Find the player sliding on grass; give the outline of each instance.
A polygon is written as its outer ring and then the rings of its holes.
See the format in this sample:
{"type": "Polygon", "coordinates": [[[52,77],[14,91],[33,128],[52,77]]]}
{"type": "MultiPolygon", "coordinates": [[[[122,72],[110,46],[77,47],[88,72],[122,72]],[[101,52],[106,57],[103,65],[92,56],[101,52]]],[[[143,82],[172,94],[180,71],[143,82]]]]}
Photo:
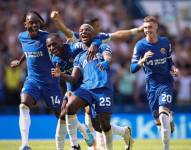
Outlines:
{"type": "MultiPolygon", "coordinates": [[[[48,107],[54,111],[57,116],[59,116],[61,106],[63,99],[63,95],[61,91],[60,84],[60,79],[57,77],[52,77],[50,69],[54,67],[50,60],[48,51],[46,47],[46,40],[48,33],[44,31],[40,30],[41,26],[44,24],[44,20],[42,18],[37,12],[33,11],[28,11],[24,17],[24,24],[26,31],[20,33],[18,37],[20,42],[27,61],[27,69],[28,75],[24,83],[21,94],[21,103],[19,107],[20,112],[19,125],[21,134],[22,144],[20,148],[22,150],[31,150],[28,140],[29,134],[30,122],[31,124],[30,115],[30,108],[38,102],[41,98],[44,99],[48,107]]],[[[62,128],[62,122],[58,121],[58,128],[62,128]]],[[[14,63],[17,65],[19,63],[14,63]]],[[[55,138],[58,140],[58,137],[55,138]]]]}
{"type": "Polygon", "coordinates": [[[173,76],[177,76],[179,71],[174,65],[172,61],[171,54],[172,53],[171,48],[169,41],[166,37],[161,37],[157,35],[158,24],[154,16],[148,16],[144,18],[144,32],[146,37],[138,41],[135,46],[131,64],[131,72],[134,73],[138,71],[139,69],[143,67],[146,77],[146,85],[147,97],[152,114],[155,120],[156,125],[160,128],[162,141],[164,150],[169,150],[170,138],[170,133],[174,131],[173,124],[173,119],[170,113],[170,107],[172,102],[173,88],[173,76]]]}

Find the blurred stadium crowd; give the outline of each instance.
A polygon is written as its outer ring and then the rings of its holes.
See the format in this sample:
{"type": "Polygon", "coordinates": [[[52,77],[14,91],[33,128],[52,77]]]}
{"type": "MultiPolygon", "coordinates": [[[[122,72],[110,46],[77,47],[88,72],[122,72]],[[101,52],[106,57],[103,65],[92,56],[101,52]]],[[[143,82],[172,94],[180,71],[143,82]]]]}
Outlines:
{"type": "MultiPolygon", "coordinates": [[[[83,22],[83,20],[95,16],[99,17],[103,33],[104,32],[112,32],[121,29],[129,29],[138,25],[140,25],[140,16],[135,16],[132,12],[130,2],[123,0],[48,0],[32,0],[34,1],[26,0],[0,0],[0,17],[1,15],[0,24],[0,105],[5,107],[10,105],[14,106],[20,103],[19,94],[26,76],[26,64],[24,63],[19,67],[14,69],[9,67],[10,60],[17,59],[22,55],[22,53],[17,40],[18,33],[24,30],[23,25],[23,16],[25,11],[32,9],[38,11],[46,21],[46,30],[50,32],[59,32],[49,17],[51,10],[59,10],[65,24],[72,30],[77,31],[79,27],[83,22]]],[[[136,75],[130,73],[129,69],[130,61],[132,55],[135,42],[145,35],[135,35],[123,42],[117,41],[110,43],[113,53],[113,59],[112,70],[113,72],[112,79],[114,87],[115,98],[114,105],[124,105],[143,108],[147,105],[145,89],[144,75],[143,71],[139,71],[136,75]]],[[[176,80],[174,88],[175,89],[174,98],[174,105],[176,106],[191,105],[191,28],[186,27],[185,29],[181,29],[179,35],[171,35],[165,25],[161,24],[160,23],[159,34],[167,36],[170,38],[172,44],[173,54],[173,58],[181,73],[180,77],[175,79],[176,80]]],[[[39,109],[44,109],[43,107],[39,109]]]]}

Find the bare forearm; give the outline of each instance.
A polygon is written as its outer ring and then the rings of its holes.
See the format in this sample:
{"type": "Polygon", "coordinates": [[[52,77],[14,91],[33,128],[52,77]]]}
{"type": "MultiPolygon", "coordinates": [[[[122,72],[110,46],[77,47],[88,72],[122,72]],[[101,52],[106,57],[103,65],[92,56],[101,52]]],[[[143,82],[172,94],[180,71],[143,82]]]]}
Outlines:
{"type": "Polygon", "coordinates": [[[77,82],[76,78],[70,75],[63,73],[61,73],[60,76],[61,79],[63,80],[71,83],[74,84],[77,82]]]}
{"type": "Polygon", "coordinates": [[[71,30],[65,26],[65,24],[60,20],[62,19],[59,19],[55,21],[55,23],[58,29],[60,29],[63,33],[64,31],[64,35],[65,34],[67,38],[72,38],[73,34],[71,30]]]}
{"type": "Polygon", "coordinates": [[[23,54],[19,60],[20,65],[26,58],[24,54],[23,54]]]}
{"type": "Polygon", "coordinates": [[[126,30],[120,30],[115,32],[111,34],[111,40],[127,40],[125,39],[129,38],[129,36],[136,34],[139,32],[141,32],[139,28],[132,28],[134,29],[126,30]]]}

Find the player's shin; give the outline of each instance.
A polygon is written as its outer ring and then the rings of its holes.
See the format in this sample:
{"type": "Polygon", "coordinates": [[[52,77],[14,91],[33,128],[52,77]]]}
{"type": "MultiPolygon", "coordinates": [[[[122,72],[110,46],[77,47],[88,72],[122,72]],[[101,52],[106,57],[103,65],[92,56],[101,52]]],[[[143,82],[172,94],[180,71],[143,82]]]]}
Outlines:
{"type": "Polygon", "coordinates": [[[76,115],[66,115],[66,122],[67,130],[69,135],[71,146],[78,146],[77,133],[77,119],[76,115]]]}
{"type": "Polygon", "coordinates": [[[90,115],[87,113],[85,113],[85,123],[93,134],[94,131],[94,128],[93,128],[90,115]]]}
{"type": "Polygon", "coordinates": [[[66,133],[67,135],[66,122],[64,120],[58,119],[56,131],[55,137],[56,145],[56,150],[63,150],[64,148],[64,144],[66,133]]]}
{"type": "Polygon", "coordinates": [[[109,131],[105,132],[103,132],[104,138],[106,145],[106,150],[113,150],[112,137],[112,130],[110,129],[109,131]]]}
{"type": "Polygon", "coordinates": [[[19,108],[20,112],[19,123],[20,130],[22,143],[22,147],[27,146],[28,146],[28,142],[29,130],[31,122],[30,117],[30,110],[28,106],[24,104],[20,104],[19,108]]]}
{"type": "MultiPolygon", "coordinates": [[[[90,115],[86,112],[85,113],[85,123],[90,131],[93,135],[95,138],[95,133],[94,128],[93,128],[91,119],[90,115]]],[[[94,141],[93,146],[90,146],[89,145],[88,150],[93,150],[97,148],[95,148],[96,146],[96,142],[94,137],[94,141]]]]}
{"type": "Polygon", "coordinates": [[[100,150],[105,150],[106,148],[104,138],[102,132],[95,131],[96,139],[96,148],[100,150]]]}
{"type": "Polygon", "coordinates": [[[165,111],[161,112],[160,111],[160,115],[159,117],[161,124],[161,136],[163,144],[163,146],[164,150],[169,150],[170,144],[170,132],[171,134],[170,127],[170,120],[169,113],[165,111]]]}

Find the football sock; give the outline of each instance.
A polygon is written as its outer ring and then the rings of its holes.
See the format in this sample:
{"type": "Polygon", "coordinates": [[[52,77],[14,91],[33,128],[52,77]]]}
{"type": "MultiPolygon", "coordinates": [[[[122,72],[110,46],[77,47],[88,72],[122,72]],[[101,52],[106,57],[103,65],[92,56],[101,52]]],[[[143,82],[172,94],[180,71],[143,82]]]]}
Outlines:
{"type": "Polygon", "coordinates": [[[112,134],[115,135],[119,135],[123,137],[124,137],[125,133],[125,129],[126,128],[115,125],[111,124],[112,134]]]}
{"type": "Polygon", "coordinates": [[[161,124],[161,136],[163,144],[163,146],[164,150],[169,150],[170,136],[171,131],[170,130],[170,119],[169,114],[165,113],[161,113],[159,117],[161,124]]]}
{"type": "Polygon", "coordinates": [[[112,130],[110,129],[109,131],[105,132],[103,132],[104,137],[106,145],[106,149],[109,150],[113,150],[112,139],[112,130]]]}
{"type": "Polygon", "coordinates": [[[95,131],[96,139],[96,145],[97,149],[102,148],[102,149],[105,148],[105,143],[104,138],[102,132],[95,131]]]}
{"type": "Polygon", "coordinates": [[[64,143],[67,132],[66,126],[66,122],[64,120],[58,119],[56,131],[55,137],[56,145],[56,150],[63,150],[64,148],[64,143]]]}
{"type": "Polygon", "coordinates": [[[85,113],[85,123],[93,134],[94,131],[94,128],[93,128],[90,115],[87,113],[85,113]]]}
{"type": "Polygon", "coordinates": [[[87,128],[84,124],[80,123],[77,119],[77,127],[82,134],[82,136],[86,139],[88,139],[89,138],[86,132],[87,128]]]}
{"type": "Polygon", "coordinates": [[[66,122],[67,130],[69,135],[71,146],[78,146],[77,133],[77,119],[76,115],[66,115],[66,122]]]}
{"type": "Polygon", "coordinates": [[[28,146],[28,144],[29,130],[31,122],[30,117],[30,110],[28,106],[24,104],[20,104],[19,107],[20,112],[19,123],[20,131],[21,135],[22,147],[27,146],[28,146]]]}

